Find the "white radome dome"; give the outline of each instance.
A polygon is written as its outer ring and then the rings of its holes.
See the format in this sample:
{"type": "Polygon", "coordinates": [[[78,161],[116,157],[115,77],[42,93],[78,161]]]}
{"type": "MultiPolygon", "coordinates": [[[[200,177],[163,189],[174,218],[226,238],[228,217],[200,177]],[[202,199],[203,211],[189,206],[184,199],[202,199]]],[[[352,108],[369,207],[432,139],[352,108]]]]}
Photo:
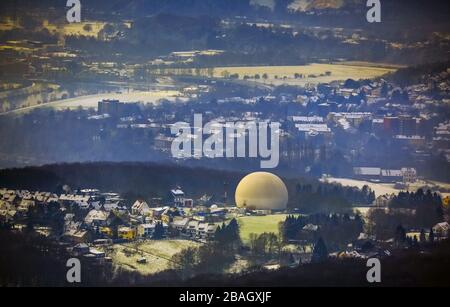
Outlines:
{"type": "Polygon", "coordinates": [[[236,189],[235,198],[236,206],[242,208],[244,207],[249,209],[264,210],[282,210],[286,209],[288,200],[288,192],[286,187],[282,180],[277,176],[271,173],[265,172],[254,172],[244,177],[239,183],[236,189]]]}

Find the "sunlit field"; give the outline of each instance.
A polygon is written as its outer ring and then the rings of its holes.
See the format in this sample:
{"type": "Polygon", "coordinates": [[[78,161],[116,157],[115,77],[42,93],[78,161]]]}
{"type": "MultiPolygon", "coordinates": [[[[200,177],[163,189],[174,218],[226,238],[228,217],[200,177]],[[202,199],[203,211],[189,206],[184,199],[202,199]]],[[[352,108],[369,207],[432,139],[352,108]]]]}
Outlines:
{"type": "MultiPolygon", "coordinates": [[[[57,33],[63,35],[75,35],[97,37],[98,33],[102,30],[106,23],[107,22],[93,21],[85,21],[78,23],[67,23],[55,24],[51,23],[50,24],[48,20],[44,20],[42,26],[42,27],[46,29],[52,33],[57,33]]],[[[5,31],[10,30],[21,27],[18,23],[10,19],[7,19],[0,22],[0,31],[5,31]]],[[[129,27],[131,23],[124,23],[125,26],[129,27]]]]}
{"type": "MultiPolygon", "coordinates": [[[[351,186],[361,188],[365,185],[369,186],[375,193],[376,196],[387,194],[398,194],[403,189],[397,189],[394,184],[386,183],[377,183],[361,180],[352,179],[344,178],[335,178],[329,177],[325,179],[320,180],[332,183],[338,183],[344,186],[351,186]]],[[[426,189],[431,187],[435,190],[441,191],[442,197],[450,196],[449,189],[450,191],[450,184],[446,183],[432,181],[428,181],[418,180],[417,182],[408,184],[407,190],[412,191],[417,191],[417,189],[422,188],[426,189]]]]}
{"type": "Polygon", "coordinates": [[[279,223],[285,220],[287,214],[275,214],[277,215],[257,216],[248,216],[240,217],[237,219],[240,226],[240,232],[241,238],[244,243],[249,243],[249,238],[251,233],[260,234],[265,232],[270,233],[270,232],[274,233],[278,235],[279,231],[279,223]]]}
{"type": "Polygon", "coordinates": [[[44,27],[51,32],[57,32],[64,35],[75,35],[92,36],[96,37],[98,34],[103,28],[105,24],[104,22],[90,22],[70,23],[66,23],[60,26],[53,24],[49,24],[48,22],[44,22],[44,27]]]}
{"type": "Polygon", "coordinates": [[[168,269],[170,266],[171,257],[182,250],[189,247],[197,247],[200,243],[187,240],[160,240],[156,241],[152,240],[148,240],[141,243],[130,243],[113,245],[112,250],[107,251],[107,256],[111,257],[114,265],[118,266],[127,270],[137,271],[145,275],[155,274],[156,273],[168,269]],[[138,263],[138,260],[143,257],[146,259],[146,263],[138,263]]]}
{"type": "Polygon", "coordinates": [[[376,78],[395,71],[400,67],[389,65],[361,62],[345,62],[345,64],[314,64],[294,66],[252,66],[230,67],[216,67],[198,70],[193,68],[165,69],[163,74],[172,75],[192,75],[208,77],[245,80],[262,84],[277,86],[284,84],[298,86],[315,85],[321,83],[328,83],[334,81],[343,81],[350,78],[355,80],[376,78]]]}
{"type": "Polygon", "coordinates": [[[345,80],[350,78],[354,80],[375,78],[396,71],[396,68],[354,65],[328,64],[312,64],[300,66],[265,66],[243,67],[220,67],[214,68],[214,77],[220,78],[229,75],[238,74],[238,78],[242,80],[247,77],[248,80],[273,85],[279,85],[284,84],[302,86],[309,84],[328,83],[334,81],[345,80]]]}
{"type": "Polygon", "coordinates": [[[369,186],[375,193],[376,196],[378,196],[386,194],[396,194],[401,190],[398,190],[394,188],[394,184],[380,183],[375,183],[367,181],[353,179],[343,178],[333,178],[329,177],[331,178],[326,178],[326,180],[321,180],[327,182],[334,183],[338,183],[344,186],[348,186],[361,188],[365,185],[369,186]]]}

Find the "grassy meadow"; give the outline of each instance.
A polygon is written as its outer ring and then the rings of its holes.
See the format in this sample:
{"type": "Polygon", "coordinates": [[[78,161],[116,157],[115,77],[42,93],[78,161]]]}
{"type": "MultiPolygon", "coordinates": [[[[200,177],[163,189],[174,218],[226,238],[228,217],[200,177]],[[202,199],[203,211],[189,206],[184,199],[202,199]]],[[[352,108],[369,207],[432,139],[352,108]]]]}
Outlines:
{"type": "Polygon", "coordinates": [[[245,216],[237,218],[238,222],[240,226],[240,232],[241,238],[244,243],[249,243],[250,233],[261,234],[265,232],[270,232],[274,233],[278,235],[279,231],[279,223],[285,220],[287,214],[274,214],[276,215],[256,216],[245,216]]]}

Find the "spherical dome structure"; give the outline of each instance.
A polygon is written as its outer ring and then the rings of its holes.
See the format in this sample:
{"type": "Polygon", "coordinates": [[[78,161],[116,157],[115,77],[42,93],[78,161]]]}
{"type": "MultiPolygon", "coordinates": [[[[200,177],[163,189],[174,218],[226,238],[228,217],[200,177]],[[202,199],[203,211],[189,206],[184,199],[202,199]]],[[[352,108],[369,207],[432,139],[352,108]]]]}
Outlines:
{"type": "Polygon", "coordinates": [[[286,186],[278,176],[267,172],[254,172],[244,177],[237,186],[235,194],[235,200],[237,207],[243,208],[244,207],[253,210],[282,210],[286,209],[288,200],[288,194],[286,186]]]}

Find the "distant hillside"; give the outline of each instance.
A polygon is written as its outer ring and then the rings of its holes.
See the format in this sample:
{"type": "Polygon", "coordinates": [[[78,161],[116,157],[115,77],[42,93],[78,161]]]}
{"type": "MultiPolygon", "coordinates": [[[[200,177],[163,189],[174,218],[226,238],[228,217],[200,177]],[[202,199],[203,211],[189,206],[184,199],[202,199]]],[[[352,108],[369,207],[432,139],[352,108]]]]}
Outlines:
{"type": "MultiPolygon", "coordinates": [[[[197,168],[183,167],[171,164],[167,165],[152,163],[130,162],[117,163],[106,162],[84,163],[62,164],[0,170],[0,188],[21,189],[47,191],[61,194],[63,185],[69,185],[72,189],[93,188],[106,192],[115,192],[120,193],[130,202],[140,198],[148,200],[154,197],[166,197],[171,189],[178,185],[182,187],[188,197],[196,199],[205,194],[216,196],[216,200],[221,198],[224,193],[224,182],[228,184],[227,190],[229,196],[228,200],[230,204],[234,204],[234,192],[240,180],[247,174],[243,173],[197,168]]],[[[303,212],[336,212],[347,209],[354,204],[367,202],[371,196],[357,188],[343,187],[337,185],[320,183],[316,180],[301,178],[289,179],[283,178],[289,193],[289,208],[298,208],[303,212]]]]}
{"type": "Polygon", "coordinates": [[[102,162],[98,163],[82,163],[50,165],[38,167],[30,167],[15,169],[0,170],[0,187],[19,189],[39,190],[56,192],[60,192],[62,185],[69,185],[72,189],[87,188],[95,188],[105,192],[118,192],[131,198],[140,197],[147,199],[154,197],[165,197],[171,189],[178,185],[182,187],[189,197],[199,197],[206,193],[219,196],[224,194],[224,182],[228,182],[230,191],[234,191],[239,181],[244,174],[198,168],[181,167],[174,165],[164,165],[152,163],[140,163],[136,162],[112,163],[102,162]]]}

